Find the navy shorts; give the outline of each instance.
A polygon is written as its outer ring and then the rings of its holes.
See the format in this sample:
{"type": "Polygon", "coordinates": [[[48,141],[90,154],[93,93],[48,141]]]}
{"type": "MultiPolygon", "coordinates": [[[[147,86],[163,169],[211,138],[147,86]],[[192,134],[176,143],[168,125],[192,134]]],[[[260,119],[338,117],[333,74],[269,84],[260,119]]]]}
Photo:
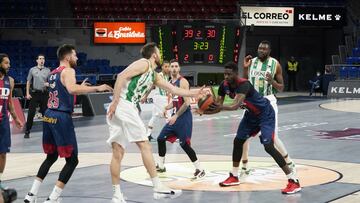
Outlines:
{"type": "Polygon", "coordinates": [[[0,153],[5,153],[10,152],[11,141],[10,128],[9,118],[7,117],[3,117],[0,122],[0,153]]]}
{"type": "Polygon", "coordinates": [[[247,139],[251,136],[255,136],[260,130],[261,134],[259,138],[262,144],[268,144],[272,142],[273,142],[274,138],[275,126],[275,113],[272,107],[270,106],[267,110],[267,111],[262,113],[260,116],[256,116],[248,112],[246,112],[243,118],[240,123],[237,131],[236,138],[241,139],[247,139]]]}
{"type": "Polygon", "coordinates": [[[43,149],[46,154],[52,154],[57,152],[59,156],[67,158],[71,156],[72,154],[77,155],[78,151],[77,143],[72,118],[70,113],[47,109],[44,116],[43,121],[43,149]]]}
{"type": "Polygon", "coordinates": [[[177,137],[179,139],[180,143],[180,145],[184,145],[186,143],[190,145],[191,143],[192,129],[193,123],[192,114],[190,110],[188,108],[181,116],[177,118],[176,122],[172,125],[166,124],[161,131],[158,137],[158,140],[166,140],[172,143],[176,141],[177,137]]]}

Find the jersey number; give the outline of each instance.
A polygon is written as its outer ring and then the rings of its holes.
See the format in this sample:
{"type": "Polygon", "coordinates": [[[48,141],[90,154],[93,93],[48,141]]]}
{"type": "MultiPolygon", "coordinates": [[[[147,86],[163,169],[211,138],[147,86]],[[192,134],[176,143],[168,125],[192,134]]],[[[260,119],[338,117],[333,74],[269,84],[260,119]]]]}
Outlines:
{"type": "Polygon", "coordinates": [[[58,91],[53,91],[55,92],[49,92],[48,108],[58,108],[59,106],[59,104],[58,91]]]}

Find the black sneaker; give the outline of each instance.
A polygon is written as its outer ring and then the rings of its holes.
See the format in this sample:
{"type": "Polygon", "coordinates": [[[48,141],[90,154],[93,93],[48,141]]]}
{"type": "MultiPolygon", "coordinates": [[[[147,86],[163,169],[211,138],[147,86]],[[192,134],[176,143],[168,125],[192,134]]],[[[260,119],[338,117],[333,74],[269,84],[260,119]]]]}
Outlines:
{"type": "Polygon", "coordinates": [[[3,198],[5,203],[9,203],[15,201],[17,198],[17,193],[15,189],[5,189],[1,191],[2,193],[3,198]]]}
{"type": "Polygon", "coordinates": [[[24,139],[25,138],[27,139],[30,138],[30,131],[25,131],[24,139]]]}
{"type": "Polygon", "coordinates": [[[197,169],[196,170],[192,179],[193,180],[198,180],[204,178],[206,173],[205,174],[205,170],[201,170],[197,169]]]}
{"type": "Polygon", "coordinates": [[[148,137],[149,142],[156,142],[157,140],[150,135],[148,137]]]}
{"type": "Polygon", "coordinates": [[[159,165],[156,165],[156,170],[158,173],[162,173],[166,172],[166,168],[164,167],[165,168],[160,168],[159,165]]]}

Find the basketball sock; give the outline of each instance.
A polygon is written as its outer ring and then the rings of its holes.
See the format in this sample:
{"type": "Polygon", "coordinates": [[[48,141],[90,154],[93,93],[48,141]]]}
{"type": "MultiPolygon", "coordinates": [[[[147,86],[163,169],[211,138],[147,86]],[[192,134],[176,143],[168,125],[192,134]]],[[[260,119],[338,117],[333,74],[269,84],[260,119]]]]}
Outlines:
{"type": "Polygon", "coordinates": [[[119,197],[120,199],[121,195],[121,191],[119,183],[118,185],[113,185],[113,196],[115,197],[119,197]]]}
{"type": "Polygon", "coordinates": [[[247,170],[247,168],[248,160],[242,160],[242,170],[247,170]]]}
{"type": "Polygon", "coordinates": [[[284,158],[287,164],[288,164],[292,163],[292,159],[290,158],[289,154],[288,154],[284,156],[284,158]]]}
{"type": "Polygon", "coordinates": [[[50,200],[57,200],[60,196],[62,192],[63,189],[62,189],[59,187],[55,185],[55,186],[52,192],[49,197],[50,200]]]}
{"type": "Polygon", "coordinates": [[[3,173],[0,173],[0,180],[1,182],[2,178],[3,173]]]}
{"type": "Polygon", "coordinates": [[[151,136],[153,127],[148,126],[147,131],[147,135],[150,136],[151,136]]]}
{"type": "Polygon", "coordinates": [[[153,182],[153,187],[155,188],[159,188],[161,185],[161,183],[158,177],[159,176],[155,176],[157,177],[151,178],[152,184],[153,182]]]}
{"type": "Polygon", "coordinates": [[[294,180],[296,182],[298,182],[298,180],[297,176],[295,172],[292,172],[286,176],[288,177],[286,178],[294,180]]]}
{"type": "Polygon", "coordinates": [[[159,168],[163,169],[164,167],[165,160],[165,156],[163,157],[159,157],[159,163],[158,164],[159,168]]]}
{"type": "Polygon", "coordinates": [[[233,167],[232,172],[233,176],[237,176],[236,177],[238,176],[239,168],[240,167],[233,167]]]}
{"type": "Polygon", "coordinates": [[[202,170],[201,165],[198,159],[197,161],[193,162],[194,165],[196,169],[202,170]]]}
{"type": "Polygon", "coordinates": [[[37,194],[39,190],[39,188],[42,182],[37,179],[35,179],[32,186],[30,190],[30,194],[31,193],[35,195],[37,195],[37,194]]]}

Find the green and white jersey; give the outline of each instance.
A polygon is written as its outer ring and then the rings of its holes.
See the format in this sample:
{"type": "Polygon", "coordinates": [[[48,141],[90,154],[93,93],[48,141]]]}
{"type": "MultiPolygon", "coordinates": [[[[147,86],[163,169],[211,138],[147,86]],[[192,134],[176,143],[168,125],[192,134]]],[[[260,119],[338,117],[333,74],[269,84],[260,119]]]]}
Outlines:
{"type": "Polygon", "coordinates": [[[140,102],[140,100],[151,88],[155,80],[155,71],[152,69],[150,61],[146,59],[142,59],[140,60],[145,60],[148,62],[149,66],[148,70],[145,72],[139,75],[132,77],[130,81],[126,84],[126,86],[122,92],[121,93],[120,98],[128,101],[136,105],[140,102]]]}
{"type": "MultiPolygon", "coordinates": [[[[155,92],[156,90],[155,94],[158,95],[162,96],[166,96],[166,92],[165,90],[158,87],[156,87],[155,92]]],[[[164,79],[165,81],[169,81],[169,77],[162,72],[161,72],[157,75],[160,77],[164,79]]]]}
{"type": "Polygon", "coordinates": [[[276,71],[276,67],[278,62],[275,58],[269,57],[263,62],[257,57],[256,57],[252,59],[252,62],[249,70],[249,74],[248,76],[249,80],[254,87],[261,95],[265,96],[270,95],[276,93],[276,89],[265,80],[267,72],[271,73],[272,77],[274,78],[276,71]]]}

